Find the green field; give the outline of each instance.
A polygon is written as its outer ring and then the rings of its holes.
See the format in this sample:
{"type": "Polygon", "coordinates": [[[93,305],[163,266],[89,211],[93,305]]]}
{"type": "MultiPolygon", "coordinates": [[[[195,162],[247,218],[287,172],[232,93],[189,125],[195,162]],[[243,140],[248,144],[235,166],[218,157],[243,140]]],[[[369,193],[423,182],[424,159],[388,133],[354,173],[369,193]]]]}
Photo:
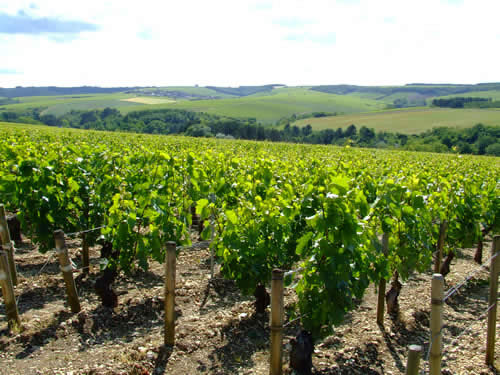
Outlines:
{"type": "MultiPolygon", "coordinates": [[[[490,125],[500,124],[500,111],[495,110],[416,108],[386,111],[382,111],[395,100],[423,96],[417,91],[421,86],[404,87],[399,91],[387,91],[390,87],[366,87],[357,91],[342,92],[342,87],[335,89],[338,94],[313,90],[309,86],[297,87],[281,87],[244,96],[238,97],[205,87],[172,86],[166,87],[138,89],[131,93],[62,95],[54,96],[36,96],[15,98],[20,103],[0,105],[0,111],[21,111],[34,108],[43,108],[42,115],[49,114],[60,116],[72,110],[81,110],[102,109],[106,107],[118,108],[124,114],[132,111],[168,108],[188,110],[238,118],[253,118],[264,124],[273,124],[280,119],[294,115],[310,114],[314,112],[338,112],[341,116],[300,120],[295,123],[300,126],[310,124],[316,129],[346,127],[352,124],[371,127],[377,130],[399,131],[405,133],[417,133],[436,126],[469,127],[479,122],[490,125]],[[191,95],[218,97],[216,99],[194,99],[173,94],[172,99],[167,96],[150,96],[156,90],[177,93],[181,92],[191,95]]],[[[473,91],[448,96],[490,97],[494,100],[500,100],[500,91],[494,87],[488,91],[473,91]]],[[[434,97],[427,97],[427,103],[431,102],[434,97]]],[[[435,92],[441,86],[432,86],[435,92]]]]}
{"type": "Polygon", "coordinates": [[[19,103],[0,106],[0,110],[13,111],[20,111],[32,108],[37,108],[41,107],[46,109],[41,114],[52,114],[58,116],[73,110],[78,110],[101,109],[108,107],[118,108],[128,106],[139,106],[141,104],[124,101],[122,100],[136,96],[128,94],[118,93],[116,94],[88,94],[76,95],[54,96],[36,96],[15,98],[21,102],[19,103]]]}
{"type": "MultiPolygon", "coordinates": [[[[131,102],[126,100],[138,96],[134,94],[107,94],[64,96],[30,97],[22,97],[20,103],[1,106],[0,110],[15,111],[38,107],[45,107],[43,114],[61,115],[72,110],[78,110],[101,109],[107,107],[117,108],[124,113],[137,110],[159,109],[163,108],[182,109],[240,118],[254,118],[263,123],[273,123],[283,117],[288,117],[294,114],[301,114],[319,111],[347,113],[365,112],[383,109],[387,103],[370,99],[346,95],[328,94],[310,90],[306,87],[282,88],[275,89],[271,92],[263,92],[243,97],[218,99],[198,100],[176,100],[172,102],[153,104],[143,104],[131,102]]],[[[194,88],[171,87],[167,88],[174,91],[179,90],[206,95],[224,95],[212,90],[204,88],[194,88]]]]}
{"type": "Polygon", "coordinates": [[[244,118],[255,118],[262,123],[272,123],[283,117],[287,117],[296,114],[308,113],[316,111],[351,113],[372,111],[384,108],[386,104],[374,100],[342,95],[328,94],[309,90],[305,88],[280,88],[272,91],[272,93],[251,95],[246,97],[229,99],[199,100],[193,101],[179,101],[172,103],[156,105],[129,106],[119,109],[124,113],[136,110],[167,108],[174,108],[198,111],[225,116],[244,118]]]}
{"type": "Polygon", "coordinates": [[[218,92],[214,90],[205,87],[183,86],[170,86],[166,87],[160,87],[153,89],[149,88],[140,90],[140,91],[145,92],[149,92],[157,90],[163,91],[182,92],[191,95],[208,96],[224,98],[230,98],[235,96],[218,92]]]}
{"type": "Polygon", "coordinates": [[[472,109],[423,108],[416,108],[412,109],[395,110],[337,116],[332,116],[320,118],[310,118],[297,121],[292,125],[303,126],[310,124],[314,130],[345,128],[352,124],[358,127],[365,126],[380,131],[400,132],[406,134],[416,134],[437,127],[442,127],[465,128],[474,126],[478,123],[482,123],[486,125],[500,125],[500,110],[472,109]]]}

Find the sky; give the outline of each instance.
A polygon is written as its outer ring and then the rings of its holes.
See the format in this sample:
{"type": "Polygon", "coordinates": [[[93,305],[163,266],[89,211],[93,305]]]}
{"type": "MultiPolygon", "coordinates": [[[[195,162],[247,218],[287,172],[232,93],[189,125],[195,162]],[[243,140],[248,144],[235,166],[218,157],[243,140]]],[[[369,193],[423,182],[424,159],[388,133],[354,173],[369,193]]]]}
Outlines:
{"type": "Polygon", "coordinates": [[[229,86],[270,84],[303,85],[337,84],[394,85],[419,82],[432,83],[472,83],[500,81],[500,51],[499,0],[286,0],[261,0],[257,1],[233,0],[132,1],[0,0],[0,87],[29,86],[175,86],[206,85],[229,86]]]}

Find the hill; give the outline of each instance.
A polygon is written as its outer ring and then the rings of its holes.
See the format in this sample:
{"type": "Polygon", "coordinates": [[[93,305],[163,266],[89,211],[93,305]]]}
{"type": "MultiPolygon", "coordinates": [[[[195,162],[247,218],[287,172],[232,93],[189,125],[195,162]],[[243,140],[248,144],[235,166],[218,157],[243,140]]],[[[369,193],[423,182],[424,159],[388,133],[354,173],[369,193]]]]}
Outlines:
{"type": "Polygon", "coordinates": [[[313,130],[317,130],[345,128],[352,124],[358,127],[364,126],[379,131],[399,132],[405,134],[416,134],[433,128],[440,127],[467,128],[479,123],[487,125],[500,125],[500,110],[470,109],[426,108],[415,108],[367,113],[304,119],[294,122],[293,125],[304,126],[310,124],[313,130]]]}
{"type": "Polygon", "coordinates": [[[125,113],[136,110],[167,108],[183,109],[239,118],[255,118],[258,122],[273,123],[284,117],[288,117],[292,115],[322,111],[329,112],[353,113],[370,111],[383,109],[387,104],[371,99],[350,96],[329,94],[311,90],[307,87],[287,87],[285,88],[276,88],[266,92],[260,91],[251,95],[237,98],[202,100],[179,100],[173,103],[160,104],[152,106],[126,107],[119,109],[125,113]]]}
{"type": "Polygon", "coordinates": [[[89,94],[98,94],[117,93],[137,89],[137,87],[119,87],[107,88],[90,86],[74,87],[58,87],[54,86],[40,87],[23,87],[19,86],[15,88],[0,88],[0,97],[6,97],[10,98],[17,97],[40,96],[74,95],[89,94]]]}
{"type": "Polygon", "coordinates": [[[500,90],[500,83],[480,83],[482,84],[468,85],[444,84],[439,85],[429,84],[409,84],[402,86],[367,86],[345,85],[324,85],[312,87],[313,90],[341,95],[356,94],[369,94],[376,95],[378,100],[382,99],[389,96],[397,94],[412,95],[419,95],[425,97],[433,97],[458,94],[464,95],[464,93],[481,91],[500,90]]]}
{"type": "Polygon", "coordinates": [[[0,111],[10,111],[19,112],[36,109],[43,115],[61,116],[73,110],[89,110],[109,107],[118,109],[124,114],[137,110],[180,109],[238,118],[251,118],[263,124],[275,124],[280,120],[293,121],[292,116],[311,117],[311,120],[301,120],[297,125],[310,124],[318,129],[349,126],[353,121],[365,121],[366,126],[371,126],[381,130],[392,130],[412,133],[438,126],[452,126],[467,127],[479,122],[498,124],[496,112],[466,112],[444,111],[439,112],[432,108],[420,109],[416,112],[387,112],[384,118],[374,117],[371,121],[366,118],[366,112],[373,112],[374,116],[381,116],[378,111],[391,108],[424,107],[430,104],[434,98],[443,98],[456,96],[483,97],[500,100],[500,83],[485,83],[474,85],[454,85],[410,84],[402,86],[372,86],[334,85],[291,87],[274,84],[257,86],[224,87],[212,86],[127,87],[115,88],[81,87],[68,88],[54,87],[0,89],[0,111]],[[360,114],[360,117],[312,118],[318,112],[334,113],[344,115],[360,114]],[[387,121],[397,121],[397,124],[387,125],[387,121]],[[38,97],[34,94],[45,94],[38,97]],[[21,94],[27,96],[13,96],[21,94]]]}

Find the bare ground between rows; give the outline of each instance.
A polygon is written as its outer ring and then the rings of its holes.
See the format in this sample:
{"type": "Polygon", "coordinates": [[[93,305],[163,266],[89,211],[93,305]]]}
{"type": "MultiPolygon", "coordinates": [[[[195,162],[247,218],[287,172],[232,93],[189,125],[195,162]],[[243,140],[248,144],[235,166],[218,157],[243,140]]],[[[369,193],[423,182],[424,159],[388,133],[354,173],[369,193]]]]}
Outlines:
{"type": "MultiPolygon", "coordinates": [[[[269,346],[269,315],[254,315],[253,299],[241,295],[232,282],[217,277],[210,281],[209,250],[201,245],[181,251],[177,263],[176,304],[176,345],[169,349],[163,347],[163,265],[153,263],[147,272],[138,271],[132,276],[118,278],[114,288],[119,292],[119,306],[113,310],[102,307],[92,287],[98,271],[99,249],[91,248],[92,269],[89,276],[75,273],[82,309],[79,314],[72,314],[67,306],[64,285],[55,255],[41,254],[27,242],[17,249],[16,258],[19,274],[19,284],[15,289],[24,330],[20,335],[10,335],[7,330],[4,307],[0,304],[0,374],[224,374],[268,374],[269,346]]],[[[359,307],[348,315],[343,324],[336,328],[335,334],[316,344],[313,360],[315,374],[404,374],[408,345],[423,344],[425,357],[428,347],[431,273],[416,275],[404,285],[400,298],[400,314],[397,319],[386,316],[384,329],[376,324],[376,296],[374,286],[370,286],[359,307]]],[[[497,370],[488,368],[484,363],[486,333],[485,318],[480,316],[487,310],[488,272],[481,269],[444,307],[444,349],[443,374],[498,374],[497,370]]],[[[472,261],[474,249],[464,249],[453,264],[445,288],[455,285],[480,267],[472,261]]],[[[292,324],[285,327],[285,368],[288,361],[288,340],[298,332],[298,324],[292,324]]],[[[69,241],[70,255],[80,267],[78,241],[69,241]]],[[[296,299],[293,290],[286,289],[285,304],[290,305],[296,299]]],[[[500,357],[498,348],[496,352],[497,368],[500,357]]],[[[421,368],[428,368],[424,361],[421,368]]]]}

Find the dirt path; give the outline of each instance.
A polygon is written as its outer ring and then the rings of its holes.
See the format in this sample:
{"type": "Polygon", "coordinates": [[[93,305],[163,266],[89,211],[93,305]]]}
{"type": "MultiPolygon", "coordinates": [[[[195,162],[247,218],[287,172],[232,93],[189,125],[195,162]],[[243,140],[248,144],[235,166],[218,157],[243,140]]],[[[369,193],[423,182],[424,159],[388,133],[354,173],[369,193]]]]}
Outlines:
{"type": "MultiPolygon", "coordinates": [[[[18,335],[8,335],[4,306],[0,304],[0,374],[170,374],[268,374],[269,315],[254,315],[253,298],[242,297],[232,282],[220,279],[210,281],[209,252],[204,246],[183,250],[178,257],[176,295],[177,326],[175,348],[168,350],[163,348],[163,265],[155,264],[146,272],[138,271],[132,276],[119,278],[114,287],[119,293],[119,306],[114,310],[101,307],[92,285],[98,271],[98,249],[91,249],[93,269],[89,277],[75,273],[83,311],[78,314],[71,314],[65,301],[65,295],[56,257],[49,254],[41,254],[27,243],[18,248],[16,256],[20,282],[16,289],[24,332],[18,335]]],[[[375,323],[376,295],[372,285],[358,308],[350,314],[342,325],[336,328],[334,335],[317,344],[313,360],[316,374],[404,374],[408,344],[422,344],[427,351],[431,273],[418,275],[404,285],[400,298],[401,310],[399,319],[386,318],[383,330],[375,323]]],[[[496,374],[495,370],[484,366],[485,318],[479,319],[487,309],[488,271],[481,270],[445,304],[443,374],[496,374]]],[[[454,263],[445,288],[451,287],[479,268],[472,260],[473,249],[465,249],[454,263]]],[[[73,259],[79,267],[79,241],[68,242],[73,259]]],[[[296,334],[298,325],[287,326],[285,335],[290,338],[296,334]]],[[[293,290],[286,289],[285,302],[290,305],[294,298],[293,290]]],[[[500,358],[500,346],[496,345],[497,362],[500,358]]],[[[289,348],[286,344],[285,365],[289,348]]]]}

